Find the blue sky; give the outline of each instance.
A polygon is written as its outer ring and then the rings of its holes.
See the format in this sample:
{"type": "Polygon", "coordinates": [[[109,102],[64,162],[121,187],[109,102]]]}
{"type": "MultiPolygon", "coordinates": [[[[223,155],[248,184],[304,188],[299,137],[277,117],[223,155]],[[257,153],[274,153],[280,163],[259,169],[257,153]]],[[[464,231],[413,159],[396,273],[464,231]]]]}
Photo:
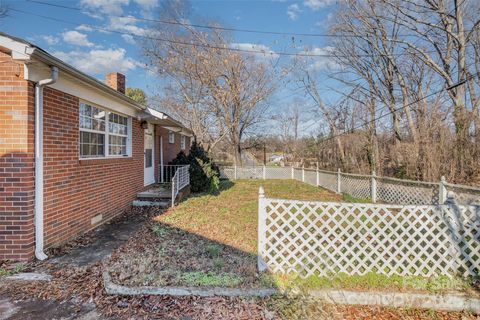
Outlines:
{"type": "MultiPolygon", "coordinates": [[[[158,0],[100,0],[58,1],[42,0],[53,4],[79,8],[83,10],[73,10],[43,5],[22,0],[3,0],[11,9],[10,16],[0,21],[0,29],[5,32],[28,40],[85,72],[101,80],[105,74],[112,71],[120,71],[127,75],[127,86],[143,88],[149,94],[158,93],[157,79],[142,69],[142,57],[133,36],[93,30],[86,25],[139,35],[148,26],[140,21],[122,18],[128,16],[156,18],[158,14],[158,0]],[[66,21],[55,21],[19,12],[15,10],[24,11],[66,21]]],[[[335,5],[333,0],[305,0],[299,1],[266,0],[262,1],[190,1],[195,15],[207,19],[213,19],[228,27],[298,33],[326,33],[335,5]]],[[[295,37],[293,46],[292,37],[251,33],[233,32],[233,41],[248,49],[266,48],[278,52],[301,52],[307,47],[317,50],[328,47],[328,38],[320,37],[295,37]]],[[[294,98],[291,85],[278,90],[276,97],[281,104],[294,98]]],[[[328,58],[315,58],[320,66],[319,71],[321,75],[323,67],[329,63],[328,58]]],[[[288,62],[289,57],[282,57],[284,62],[288,62]]],[[[299,92],[300,97],[305,95],[299,92]]]]}

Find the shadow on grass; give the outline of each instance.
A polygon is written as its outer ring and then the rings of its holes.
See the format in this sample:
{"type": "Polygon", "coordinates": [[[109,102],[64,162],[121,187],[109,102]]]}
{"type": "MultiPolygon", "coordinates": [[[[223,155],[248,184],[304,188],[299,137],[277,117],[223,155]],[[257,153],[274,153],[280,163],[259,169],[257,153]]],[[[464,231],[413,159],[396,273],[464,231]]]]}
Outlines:
{"type": "Polygon", "coordinates": [[[228,180],[221,180],[219,184],[219,188],[215,190],[210,191],[200,192],[193,193],[193,192],[186,196],[181,199],[180,203],[184,201],[189,198],[193,198],[200,197],[208,195],[217,196],[224,191],[225,191],[233,187],[236,184],[232,181],[228,180]]]}
{"type": "Polygon", "coordinates": [[[149,228],[139,233],[128,246],[124,247],[121,253],[116,255],[110,262],[107,267],[115,283],[130,286],[194,286],[217,287],[233,287],[248,288],[275,287],[274,282],[269,274],[259,274],[256,267],[257,258],[255,254],[245,252],[233,247],[175,227],[159,222],[153,222],[149,228]]]}

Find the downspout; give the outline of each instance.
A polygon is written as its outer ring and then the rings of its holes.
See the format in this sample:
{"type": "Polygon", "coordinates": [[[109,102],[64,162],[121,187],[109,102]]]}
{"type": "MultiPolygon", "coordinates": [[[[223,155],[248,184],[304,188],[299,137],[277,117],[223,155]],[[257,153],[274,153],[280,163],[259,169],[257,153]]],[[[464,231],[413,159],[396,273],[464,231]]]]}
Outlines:
{"type": "Polygon", "coordinates": [[[35,255],[37,259],[44,260],[48,258],[43,250],[44,242],[44,237],[43,198],[43,182],[44,178],[43,165],[43,90],[44,86],[52,84],[56,82],[58,78],[58,68],[52,65],[51,70],[51,77],[48,79],[39,80],[35,86],[35,202],[34,213],[35,235],[35,255]]]}

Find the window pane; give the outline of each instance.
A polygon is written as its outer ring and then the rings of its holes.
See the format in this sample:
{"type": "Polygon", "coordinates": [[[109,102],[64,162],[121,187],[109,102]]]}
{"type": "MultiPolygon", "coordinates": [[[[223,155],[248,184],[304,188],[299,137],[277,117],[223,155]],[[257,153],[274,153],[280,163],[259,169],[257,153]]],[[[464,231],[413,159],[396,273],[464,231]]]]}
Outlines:
{"type": "Polygon", "coordinates": [[[145,168],[149,168],[152,167],[152,149],[145,149],[145,168]]]}
{"type": "Polygon", "coordinates": [[[105,111],[95,107],[81,103],[80,106],[80,128],[93,130],[100,131],[105,131],[105,111]]]}
{"type": "Polygon", "coordinates": [[[112,113],[110,113],[109,116],[109,132],[113,134],[127,135],[128,134],[127,127],[128,121],[127,117],[112,113]]]}
{"type": "Polygon", "coordinates": [[[104,156],[104,134],[95,133],[87,132],[80,132],[80,157],[93,157],[104,156]]]}
{"type": "Polygon", "coordinates": [[[110,134],[109,139],[109,154],[112,155],[127,155],[126,148],[127,141],[127,137],[119,136],[114,135],[110,134]]]}

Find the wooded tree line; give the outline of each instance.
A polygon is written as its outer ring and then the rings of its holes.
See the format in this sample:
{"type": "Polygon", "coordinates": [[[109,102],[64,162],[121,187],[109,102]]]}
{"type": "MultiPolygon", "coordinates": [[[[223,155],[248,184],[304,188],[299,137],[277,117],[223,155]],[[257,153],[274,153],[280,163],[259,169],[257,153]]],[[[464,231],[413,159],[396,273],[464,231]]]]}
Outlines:
{"type": "MultiPolygon", "coordinates": [[[[232,37],[223,29],[200,29],[182,22],[194,17],[187,3],[177,1],[163,2],[161,18],[181,23],[153,26],[151,39],[144,41],[143,50],[151,71],[159,75],[163,84],[158,103],[167,112],[180,119],[192,129],[197,140],[208,150],[230,155],[240,164],[242,150],[260,148],[267,144],[270,151],[283,152],[292,161],[318,162],[324,168],[366,173],[374,170],[379,174],[426,180],[438,179],[442,174],[455,181],[471,181],[480,176],[480,118],[479,113],[480,95],[480,2],[467,0],[340,0],[328,32],[331,36],[329,70],[315,68],[313,60],[319,57],[298,56],[281,65],[272,59],[232,50],[232,37]],[[285,77],[309,98],[296,101],[281,111],[268,107],[279,103],[270,99],[285,77]],[[339,98],[333,102],[323,97],[324,84],[319,81],[319,72],[327,75],[337,84],[333,89],[339,98]],[[313,124],[318,130],[307,135],[302,129],[301,121],[313,124]]],[[[218,23],[206,22],[209,26],[220,27],[218,23]]]]}
{"type": "Polygon", "coordinates": [[[335,36],[332,42],[333,52],[338,68],[330,71],[330,76],[348,89],[341,92],[342,98],[333,103],[325,103],[320,92],[321,87],[306,60],[297,75],[300,83],[316,104],[323,128],[315,138],[293,139],[293,133],[287,139],[293,146],[295,160],[310,159],[316,160],[324,167],[367,173],[374,170],[378,173],[424,180],[438,179],[442,174],[455,181],[472,181],[480,175],[480,123],[479,119],[480,69],[480,35],[478,26],[480,22],[480,5],[479,1],[433,0],[412,1],[406,0],[347,0],[340,2],[329,31],[335,36]]]}

